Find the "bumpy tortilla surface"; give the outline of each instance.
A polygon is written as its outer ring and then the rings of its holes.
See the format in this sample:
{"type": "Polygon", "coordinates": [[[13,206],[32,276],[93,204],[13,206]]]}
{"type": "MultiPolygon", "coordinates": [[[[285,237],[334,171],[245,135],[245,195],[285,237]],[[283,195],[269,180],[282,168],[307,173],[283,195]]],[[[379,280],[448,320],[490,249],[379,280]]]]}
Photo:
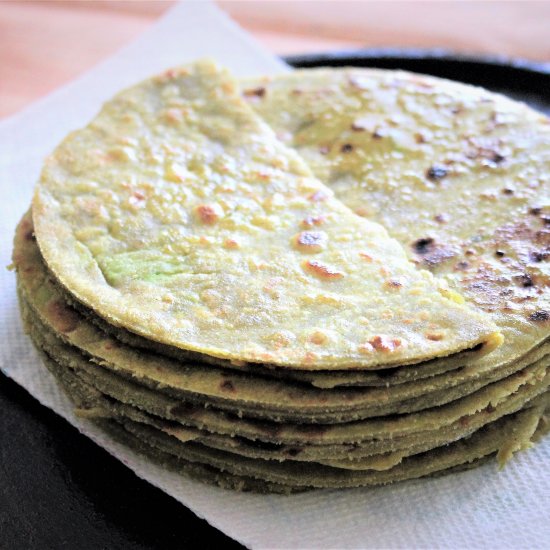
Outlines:
{"type": "Polygon", "coordinates": [[[32,203],[36,237],[50,271],[71,294],[109,322],[156,341],[211,356],[307,369],[369,368],[419,362],[501,338],[488,317],[450,299],[429,272],[415,269],[400,246],[381,226],[355,215],[332,196],[332,192],[317,180],[297,154],[282,144],[241,98],[231,77],[206,62],[167,72],[123,92],[108,103],[90,125],[69,135],[47,160],[32,203]]]}
{"type": "Polygon", "coordinates": [[[550,334],[550,126],[550,119],[522,104],[473,86],[405,72],[349,68],[297,71],[285,76],[241,82],[244,97],[274,130],[279,139],[299,152],[319,179],[333,190],[337,198],[358,214],[383,225],[418,266],[442,277],[472,306],[490,315],[504,335],[504,345],[478,361],[496,367],[521,356],[547,339],[550,334]]]}

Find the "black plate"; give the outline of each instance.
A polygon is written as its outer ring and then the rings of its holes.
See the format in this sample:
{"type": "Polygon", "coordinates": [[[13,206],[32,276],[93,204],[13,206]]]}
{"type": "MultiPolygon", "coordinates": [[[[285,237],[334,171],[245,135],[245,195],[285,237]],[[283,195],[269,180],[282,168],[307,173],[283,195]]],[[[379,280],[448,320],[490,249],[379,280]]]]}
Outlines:
{"type": "MultiPolygon", "coordinates": [[[[170,497],[138,478],[128,469],[47,408],[43,407],[12,381],[0,373],[0,548],[110,549],[237,548],[241,546],[207,524],[170,497]]],[[[494,58],[475,58],[452,55],[442,51],[364,50],[292,57],[287,60],[294,66],[313,67],[324,65],[373,67],[409,70],[481,85],[531,103],[535,107],[550,114],[550,69],[548,65],[494,58]]]]}

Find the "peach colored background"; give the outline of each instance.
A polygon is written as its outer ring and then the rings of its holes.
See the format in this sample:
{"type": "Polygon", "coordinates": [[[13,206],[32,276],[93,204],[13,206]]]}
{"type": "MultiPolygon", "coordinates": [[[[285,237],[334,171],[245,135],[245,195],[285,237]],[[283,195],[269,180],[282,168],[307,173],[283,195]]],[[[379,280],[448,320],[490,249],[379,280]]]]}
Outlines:
{"type": "MultiPolygon", "coordinates": [[[[513,2],[491,1],[326,1],[242,1],[219,1],[219,5],[273,52],[282,54],[320,51],[340,48],[382,46],[448,47],[458,51],[501,54],[550,62],[550,1],[517,1],[513,2]]],[[[173,3],[168,1],[5,1],[0,0],[0,117],[16,112],[32,101],[71,79],[106,57],[131,40],[155,21],[173,3]]]]}

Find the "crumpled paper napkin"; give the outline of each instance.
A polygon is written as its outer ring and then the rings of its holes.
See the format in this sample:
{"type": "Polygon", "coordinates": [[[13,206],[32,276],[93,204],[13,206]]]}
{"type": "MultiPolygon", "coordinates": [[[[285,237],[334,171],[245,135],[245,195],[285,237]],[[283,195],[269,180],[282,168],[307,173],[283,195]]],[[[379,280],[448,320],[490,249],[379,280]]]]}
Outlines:
{"type": "Polygon", "coordinates": [[[227,535],[252,548],[523,548],[547,547],[550,543],[550,477],[545,469],[550,465],[550,440],[518,456],[500,474],[493,463],[475,470],[437,479],[419,480],[381,488],[338,491],[319,491],[290,497],[241,494],[214,488],[165,471],[113,441],[87,421],[74,416],[70,405],[40,361],[22,330],[17,307],[14,274],[3,268],[10,263],[12,234],[17,221],[28,206],[43,158],[70,130],[87,124],[104,101],[120,89],[168,67],[204,57],[212,57],[239,76],[280,72],[288,69],[282,62],[264,51],[209,1],[179,3],[136,42],[76,81],[31,106],[23,112],[0,123],[0,181],[2,196],[0,203],[0,275],[1,282],[0,307],[0,365],[3,372],[25,388],[44,405],[52,409],[132,469],[137,475],[163,490],[227,535]]]}

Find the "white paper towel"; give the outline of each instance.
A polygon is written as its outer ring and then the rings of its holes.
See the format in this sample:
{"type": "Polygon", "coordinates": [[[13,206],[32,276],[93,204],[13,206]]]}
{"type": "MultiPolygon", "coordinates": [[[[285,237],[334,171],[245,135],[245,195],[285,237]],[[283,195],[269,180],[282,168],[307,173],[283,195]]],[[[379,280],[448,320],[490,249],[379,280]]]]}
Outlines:
{"type": "MultiPolygon", "coordinates": [[[[550,440],[520,455],[499,474],[493,464],[472,471],[432,480],[419,480],[382,488],[339,491],[321,491],[290,497],[239,494],[210,487],[165,471],[114,442],[91,424],[74,416],[69,403],[41,363],[21,328],[16,300],[14,274],[1,268],[0,324],[0,366],[2,371],[24,387],[42,403],[58,413],[132,469],[135,473],[174,497],[212,525],[249,547],[258,548],[542,548],[550,546],[550,479],[545,470],[550,464],[550,440]]],[[[17,221],[28,206],[43,158],[69,130],[85,125],[98,110],[102,102],[120,89],[166,68],[203,57],[212,57],[238,75],[273,73],[288,70],[280,61],[265,52],[211,3],[205,1],[180,3],[136,42],[78,80],[33,105],[22,113],[0,123],[0,181],[2,196],[0,203],[0,266],[10,264],[12,234],[17,221]]]]}

